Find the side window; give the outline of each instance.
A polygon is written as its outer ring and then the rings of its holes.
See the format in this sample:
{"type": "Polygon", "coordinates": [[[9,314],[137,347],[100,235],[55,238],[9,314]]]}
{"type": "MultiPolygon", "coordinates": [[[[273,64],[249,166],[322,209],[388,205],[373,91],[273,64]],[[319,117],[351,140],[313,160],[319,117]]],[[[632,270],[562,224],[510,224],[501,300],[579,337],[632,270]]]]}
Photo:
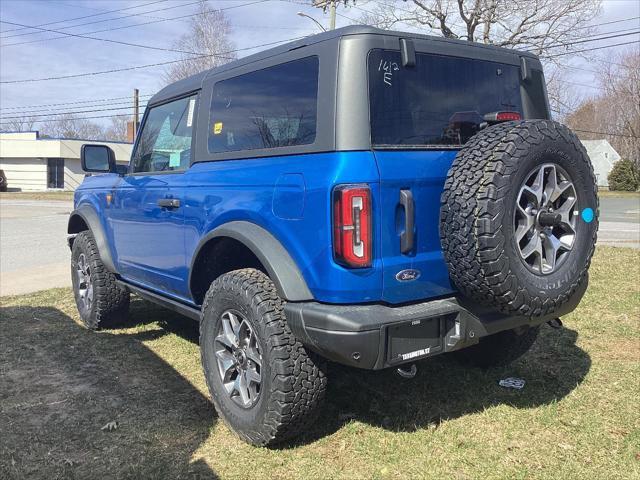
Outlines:
{"type": "Polygon", "coordinates": [[[210,116],[208,147],[210,153],[218,153],[234,151],[282,147],[309,144],[315,142],[316,130],[318,79],[319,62],[317,57],[313,56],[242,75],[219,82],[214,85],[210,116]]]}
{"type": "Polygon", "coordinates": [[[196,95],[177,100],[151,108],[145,120],[133,159],[133,172],[156,172],[188,169],[191,157],[191,144],[196,95]]]}

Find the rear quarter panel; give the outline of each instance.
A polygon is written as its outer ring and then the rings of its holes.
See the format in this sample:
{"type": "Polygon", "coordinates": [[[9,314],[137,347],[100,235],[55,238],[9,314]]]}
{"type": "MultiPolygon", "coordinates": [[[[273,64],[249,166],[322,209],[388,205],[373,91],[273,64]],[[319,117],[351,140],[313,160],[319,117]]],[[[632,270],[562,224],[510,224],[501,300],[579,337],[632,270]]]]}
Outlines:
{"type": "MultiPolygon", "coordinates": [[[[333,186],[340,183],[369,183],[372,190],[374,208],[379,199],[378,172],[372,152],[339,152],[195,163],[186,173],[187,186],[185,200],[185,245],[187,258],[193,258],[201,238],[219,225],[236,220],[248,221],[263,227],[281,242],[298,266],[316,300],[332,303],[358,303],[379,300],[382,292],[382,267],[379,250],[370,269],[346,269],[333,262],[330,199],[333,186]]],[[[374,248],[379,249],[380,230],[374,230],[374,248]]]]}

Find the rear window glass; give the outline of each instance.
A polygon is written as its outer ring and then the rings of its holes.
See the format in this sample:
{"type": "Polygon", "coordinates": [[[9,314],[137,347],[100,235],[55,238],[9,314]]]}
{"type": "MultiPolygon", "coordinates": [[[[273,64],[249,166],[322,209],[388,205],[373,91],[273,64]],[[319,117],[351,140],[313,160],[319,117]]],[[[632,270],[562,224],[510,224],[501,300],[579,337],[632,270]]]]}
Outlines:
{"type": "Polygon", "coordinates": [[[216,83],[214,87],[210,113],[208,148],[210,153],[283,147],[310,144],[315,141],[316,131],[318,76],[318,58],[314,56],[263,69],[216,83]]]}
{"type": "Polygon", "coordinates": [[[479,60],[426,54],[416,54],[416,67],[403,68],[399,51],[371,50],[368,60],[371,132],[372,144],[380,146],[414,145],[419,146],[462,145],[479,130],[485,114],[500,111],[514,111],[522,114],[522,105],[520,91],[519,67],[515,66],[479,60]]]}

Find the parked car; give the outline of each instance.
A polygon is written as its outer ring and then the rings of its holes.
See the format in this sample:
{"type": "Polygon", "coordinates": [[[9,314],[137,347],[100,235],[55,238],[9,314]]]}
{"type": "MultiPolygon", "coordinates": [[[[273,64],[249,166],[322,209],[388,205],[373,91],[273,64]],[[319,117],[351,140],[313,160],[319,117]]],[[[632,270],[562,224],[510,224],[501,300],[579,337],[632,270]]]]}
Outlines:
{"type": "Polygon", "coordinates": [[[82,149],[82,167],[92,173],[75,192],[75,208],[69,220],[73,288],[80,316],[90,330],[110,326],[126,316],[131,292],[199,321],[201,358],[206,380],[219,416],[247,442],[257,445],[275,444],[305,431],[316,416],[330,377],[327,360],[362,369],[394,368],[408,378],[415,373],[414,361],[451,353],[472,364],[484,366],[508,363],[529,350],[541,325],[573,310],[583,296],[596,236],[598,204],[594,174],[583,146],[569,129],[551,120],[541,64],[533,54],[462,41],[359,27],[350,27],[305,38],[204,72],[164,88],[149,101],[126,174],[117,172],[113,153],[107,146],[87,144],[82,149]]]}
{"type": "Polygon", "coordinates": [[[6,174],[5,176],[4,170],[0,169],[0,192],[6,192],[8,188],[6,174]]]}

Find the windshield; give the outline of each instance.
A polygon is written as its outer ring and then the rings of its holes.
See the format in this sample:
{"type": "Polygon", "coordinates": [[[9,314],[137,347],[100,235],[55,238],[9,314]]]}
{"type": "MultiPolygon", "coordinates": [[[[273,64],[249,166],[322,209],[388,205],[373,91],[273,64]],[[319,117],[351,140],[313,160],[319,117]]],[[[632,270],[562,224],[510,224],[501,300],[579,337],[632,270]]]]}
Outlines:
{"type": "Polygon", "coordinates": [[[511,111],[523,114],[520,88],[519,67],[481,60],[426,54],[416,54],[416,67],[403,68],[399,51],[381,50],[372,50],[369,55],[368,62],[371,132],[373,146],[461,146],[479,130],[485,114],[500,111],[511,111]]]}

